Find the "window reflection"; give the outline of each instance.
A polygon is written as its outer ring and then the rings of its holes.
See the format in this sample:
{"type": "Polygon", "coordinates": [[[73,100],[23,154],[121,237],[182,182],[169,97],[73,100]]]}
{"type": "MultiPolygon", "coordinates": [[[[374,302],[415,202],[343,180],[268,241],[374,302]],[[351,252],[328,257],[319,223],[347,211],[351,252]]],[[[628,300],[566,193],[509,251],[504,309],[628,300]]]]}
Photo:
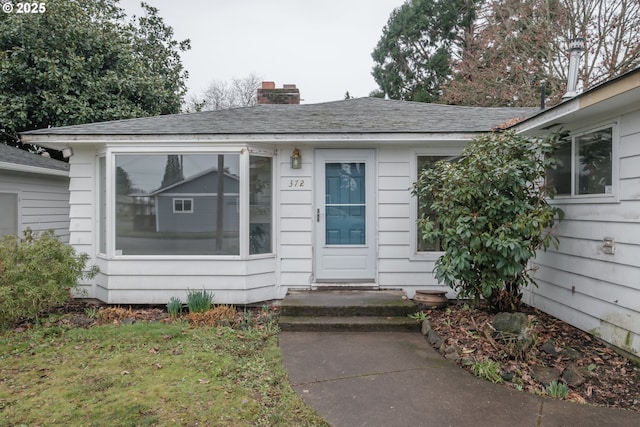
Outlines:
{"type": "Polygon", "coordinates": [[[250,190],[249,194],[250,218],[250,227],[249,246],[250,254],[260,254],[272,252],[272,240],[271,236],[272,228],[272,159],[268,157],[250,156],[250,165],[249,182],[250,190]]]}
{"type": "Polygon", "coordinates": [[[239,255],[239,155],[195,154],[173,154],[117,155],[115,159],[116,187],[116,253],[126,255],[239,255]]]}
{"type": "MultiPolygon", "coordinates": [[[[436,228],[440,227],[437,215],[436,213],[427,207],[431,204],[431,200],[418,200],[418,208],[417,217],[428,219],[434,223],[436,228]]],[[[442,251],[443,249],[440,241],[430,241],[423,238],[422,232],[418,229],[417,238],[417,251],[419,252],[442,251]]],[[[451,157],[437,156],[418,156],[417,161],[417,175],[419,176],[422,171],[432,168],[438,161],[445,160],[451,160],[451,157]]]]}
{"type": "Polygon", "coordinates": [[[365,163],[344,163],[326,163],[325,168],[325,241],[327,245],[366,245],[366,208],[365,177],[365,163]]]}

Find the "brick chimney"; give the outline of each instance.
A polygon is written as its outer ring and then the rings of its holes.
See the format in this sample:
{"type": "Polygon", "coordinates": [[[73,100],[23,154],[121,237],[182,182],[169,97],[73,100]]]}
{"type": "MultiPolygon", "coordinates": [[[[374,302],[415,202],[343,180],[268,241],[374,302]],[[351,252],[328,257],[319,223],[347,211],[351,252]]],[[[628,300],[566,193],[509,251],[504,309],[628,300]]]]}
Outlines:
{"type": "Polygon", "coordinates": [[[297,89],[295,84],[284,84],[282,88],[276,88],[274,82],[262,81],[262,87],[257,90],[257,104],[300,104],[300,96],[299,89],[297,89]]]}

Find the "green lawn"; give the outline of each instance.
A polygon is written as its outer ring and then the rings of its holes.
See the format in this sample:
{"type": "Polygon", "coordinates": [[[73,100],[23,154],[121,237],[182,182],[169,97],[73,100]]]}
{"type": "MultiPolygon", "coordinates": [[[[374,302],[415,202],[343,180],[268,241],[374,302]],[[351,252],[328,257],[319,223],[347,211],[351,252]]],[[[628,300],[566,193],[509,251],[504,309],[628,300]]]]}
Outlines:
{"type": "Polygon", "coordinates": [[[327,426],[325,422],[303,403],[288,383],[277,344],[277,331],[272,328],[237,330],[226,327],[192,327],[181,320],[172,323],[146,322],[117,326],[96,326],[86,329],[60,326],[38,327],[21,332],[7,331],[0,333],[0,425],[54,426],[162,426],[166,425],[235,426],[327,426]]]}

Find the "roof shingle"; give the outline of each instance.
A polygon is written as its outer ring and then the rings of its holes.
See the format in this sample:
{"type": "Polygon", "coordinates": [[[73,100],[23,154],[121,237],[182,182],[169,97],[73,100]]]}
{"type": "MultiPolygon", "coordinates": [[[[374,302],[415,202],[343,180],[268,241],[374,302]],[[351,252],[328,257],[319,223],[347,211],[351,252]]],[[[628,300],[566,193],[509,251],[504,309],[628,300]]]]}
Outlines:
{"type": "Polygon", "coordinates": [[[370,98],[359,98],[316,104],[286,105],[262,105],[224,110],[150,117],[44,129],[24,133],[28,135],[165,135],[188,134],[281,134],[326,133],[444,133],[485,132],[510,119],[530,116],[537,112],[538,108],[496,108],[456,106],[370,98]]]}
{"type": "Polygon", "coordinates": [[[23,150],[19,148],[13,147],[0,143],[0,162],[47,169],[65,171],[69,171],[69,164],[62,161],[46,157],[23,150]]]}

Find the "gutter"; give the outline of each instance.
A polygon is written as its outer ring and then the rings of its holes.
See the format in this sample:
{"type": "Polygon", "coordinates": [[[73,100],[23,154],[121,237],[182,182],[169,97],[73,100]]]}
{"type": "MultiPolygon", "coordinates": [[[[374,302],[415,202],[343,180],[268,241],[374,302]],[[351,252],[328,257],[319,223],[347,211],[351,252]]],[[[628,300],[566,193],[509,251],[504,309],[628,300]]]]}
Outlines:
{"type": "Polygon", "coordinates": [[[58,176],[65,177],[69,177],[69,170],[60,170],[19,164],[4,162],[0,162],[0,170],[5,170],[21,172],[30,173],[58,176]]]}

